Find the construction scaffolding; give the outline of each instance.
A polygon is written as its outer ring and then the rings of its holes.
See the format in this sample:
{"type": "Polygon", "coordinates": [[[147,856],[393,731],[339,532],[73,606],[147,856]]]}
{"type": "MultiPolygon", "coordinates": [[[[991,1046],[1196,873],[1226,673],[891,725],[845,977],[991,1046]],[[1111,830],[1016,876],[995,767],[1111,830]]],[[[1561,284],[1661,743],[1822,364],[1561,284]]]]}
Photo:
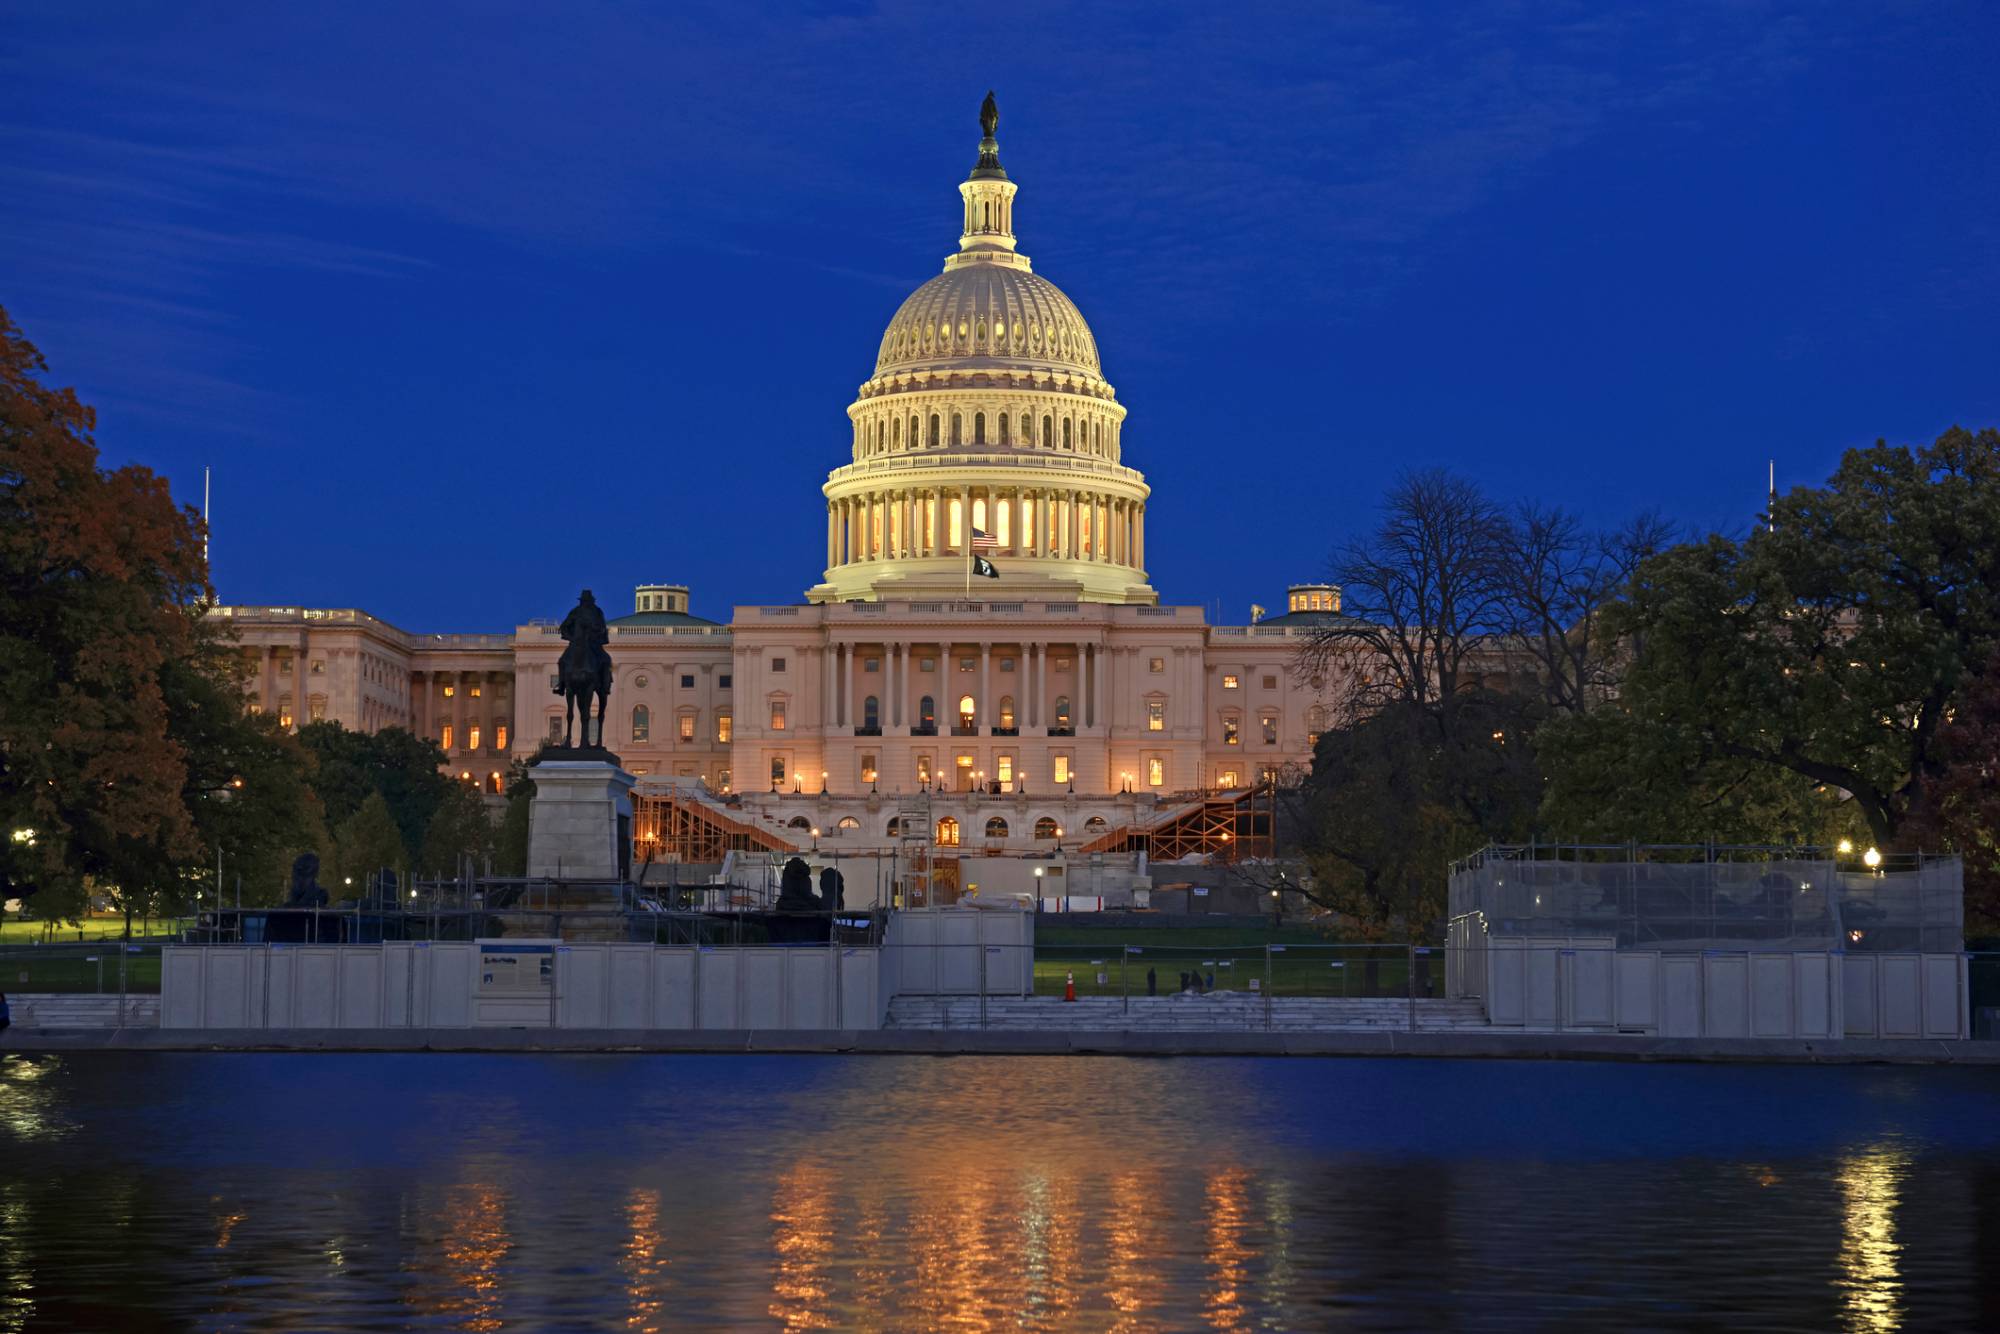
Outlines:
{"type": "Polygon", "coordinates": [[[702,864],[721,863],[728,852],[790,854],[800,849],[776,833],[735,817],[722,805],[693,788],[676,786],[664,790],[644,789],[634,792],[634,834],[639,863],[674,861],[702,864]]]}
{"type": "Polygon", "coordinates": [[[1144,852],[1152,862],[1171,862],[1198,855],[1223,862],[1271,856],[1275,818],[1275,792],[1269,789],[1256,788],[1207,795],[1156,816],[1149,824],[1119,827],[1081,845],[1080,854],[1144,852]]]}

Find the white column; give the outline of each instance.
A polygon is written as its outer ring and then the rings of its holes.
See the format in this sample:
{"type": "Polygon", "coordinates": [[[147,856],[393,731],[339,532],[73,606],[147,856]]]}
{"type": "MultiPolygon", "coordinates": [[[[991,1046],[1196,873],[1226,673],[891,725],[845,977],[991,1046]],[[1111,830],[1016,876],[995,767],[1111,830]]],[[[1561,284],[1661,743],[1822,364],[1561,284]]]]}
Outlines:
{"type": "Polygon", "coordinates": [[[983,727],[990,729],[997,717],[991,690],[991,642],[982,640],[980,644],[980,661],[981,665],[980,692],[976,721],[983,727]]]}

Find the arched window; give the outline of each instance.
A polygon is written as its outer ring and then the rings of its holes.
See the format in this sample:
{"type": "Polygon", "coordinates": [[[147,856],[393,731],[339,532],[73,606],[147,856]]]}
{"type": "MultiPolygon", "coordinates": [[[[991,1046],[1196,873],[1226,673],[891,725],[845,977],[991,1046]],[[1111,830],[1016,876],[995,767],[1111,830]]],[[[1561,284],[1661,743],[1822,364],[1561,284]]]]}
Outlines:
{"type": "Polygon", "coordinates": [[[1102,833],[1108,826],[1103,816],[1094,816],[1086,820],[1084,828],[1087,834],[1102,833]]]}
{"type": "Polygon", "coordinates": [[[901,823],[900,816],[891,816],[887,822],[885,829],[885,836],[893,838],[901,836],[901,823]]]}
{"type": "Polygon", "coordinates": [[[961,725],[967,727],[973,726],[976,714],[976,705],[974,697],[969,694],[961,695],[958,705],[958,709],[961,725]]]}
{"type": "Polygon", "coordinates": [[[981,412],[974,415],[974,444],[986,444],[986,415],[981,412]]]}
{"type": "Polygon", "coordinates": [[[1008,822],[1002,817],[994,816],[987,821],[985,828],[986,838],[1006,838],[1009,832],[1008,822]]]}
{"type": "Polygon", "coordinates": [[[1020,441],[1025,446],[1032,446],[1034,435],[1031,415],[1023,413],[1020,420],[1020,441]]]}
{"type": "Polygon", "coordinates": [[[962,526],[964,521],[963,504],[959,498],[953,497],[948,503],[948,544],[953,550],[962,552],[964,548],[964,539],[962,535],[962,526]]]}
{"type": "Polygon", "coordinates": [[[920,443],[920,420],[914,413],[909,419],[909,429],[907,437],[907,444],[910,449],[916,449],[920,443]]]}
{"type": "Polygon", "coordinates": [[[854,816],[843,816],[838,820],[836,828],[840,830],[854,830],[860,828],[860,821],[854,816]]]}
{"type": "Polygon", "coordinates": [[[502,778],[498,771],[489,772],[487,780],[487,792],[491,794],[499,794],[502,790],[502,778]]]}
{"type": "Polygon", "coordinates": [[[934,448],[940,444],[941,419],[938,414],[934,413],[930,415],[928,444],[934,448]]]}
{"type": "Polygon", "coordinates": [[[1063,450],[1070,451],[1074,449],[1073,436],[1073,421],[1066,417],[1063,422],[1063,450]]]}
{"type": "Polygon", "coordinates": [[[1055,702],[1054,709],[1055,725],[1060,728],[1067,728],[1071,726],[1071,717],[1070,702],[1068,696],[1058,696],[1055,702]]]}
{"type": "Polygon", "coordinates": [[[1060,834],[1059,826],[1053,817],[1043,816],[1036,820],[1033,827],[1033,837],[1039,840],[1052,840],[1058,838],[1060,834]]]}
{"type": "Polygon", "coordinates": [[[1053,422],[1052,417],[1045,415],[1042,422],[1042,446],[1046,449],[1054,449],[1053,422]]]}
{"type": "Polygon", "coordinates": [[[988,506],[985,497],[977,497],[972,502],[972,515],[971,524],[973,528],[983,532],[991,532],[988,522],[988,506]]]}
{"type": "Polygon", "coordinates": [[[940,819],[936,827],[936,845],[941,846],[958,846],[960,841],[959,823],[956,818],[947,816],[940,819]]]}
{"type": "Polygon", "coordinates": [[[650,730],[650,711],[647,705],[641,704],[634,707],[631,714],[631,735],[634,742],[643,742],[649,740],[650,730]]]}
{"type": "Polygon", "coordinates": [[[1010,444],[1010,418],[1003,412],[998,416],[997,421],[999,433],[998,443],[1003,446],[1010,444]]]}
{"type": "Polygon", "coordinates": [[[1319,738],[1327,729],[1327,712],[1324,706],[1314,705],[1308,710],[1306,719],[1309,745],[1316,745],[1319,738]]]}
{"type": "Polygon", "coordinates": [[[878,697],[872,695],[865,698],[863,704],[863,726],[870,728],[879,728],[880,724],[879,719],[880,710],[878,697]]]}
{"type": "Polygon", "coordinates": [[[795,816],[788,823],[788,827],[795,829],[800,829],[804,830],[812,828],[808,818],[804,816],[795,816]]]}
{"type": "Polygon", "coordinates": [[[953,413],[951,419],[951,442],[953,446],[961,445],[963,441],[962,418],[961,414],[953,413]]]}
{"type": "Polygon", "coordinates": [[[999,702],[999,712],[998,725],[1003,728],[1013,728],[1015,724],[1015,710],[1013,696],[1003,696],[999,702]]]}
{"type": "Polygon", "coordinates": [[[892,450],[900,449],[901,443],[901,423],[899,419],[891,423],[890,445],[892,450]]]}
{"type": "Polygon", "coordinates": [[[920,698],[919,711],[919,724],[926,727],[935,727],[936,722],[934,697],[926,695],[920,698]]]}

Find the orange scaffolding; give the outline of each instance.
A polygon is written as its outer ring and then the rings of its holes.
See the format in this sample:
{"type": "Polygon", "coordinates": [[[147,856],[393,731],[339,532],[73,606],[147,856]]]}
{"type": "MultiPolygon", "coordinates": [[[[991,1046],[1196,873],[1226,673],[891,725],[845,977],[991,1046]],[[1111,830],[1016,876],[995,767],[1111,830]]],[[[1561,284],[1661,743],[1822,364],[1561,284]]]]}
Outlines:
{"type": "Polygon", "coordinates": [[[800,850],[773,832],[740,820],[699,799],[685,799],[674,793],[639,793],[634,795],[635,862],[675,860],[694,863],[720,863],[729,851],[750,851],[788,854],[800,850]]]}
{"type": "Polygon", "coordinates": [[[1275,793],[1255,788],[1236,792],[1216,793],[1169,811],[1147,826],[1128,825],[1108,832],[1081,846],[1079,853],[1144,851],[1155,861],[1173,861],[1192,855],[1206,855],[1227,861],[1270,856],[1273,848],[1275,793]]]}

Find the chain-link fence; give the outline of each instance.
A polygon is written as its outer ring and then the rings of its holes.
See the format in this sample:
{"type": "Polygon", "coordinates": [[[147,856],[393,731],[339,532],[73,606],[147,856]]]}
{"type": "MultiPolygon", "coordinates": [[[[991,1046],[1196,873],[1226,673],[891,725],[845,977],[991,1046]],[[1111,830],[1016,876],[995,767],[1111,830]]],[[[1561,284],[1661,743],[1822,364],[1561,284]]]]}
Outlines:
{"type": "Polygon", "coordinates": [[[115,938],[89,942],[0,947],[0,992],[34,994],[156,994],[160,991],[161,941],[125,942],[115,938]]]}

